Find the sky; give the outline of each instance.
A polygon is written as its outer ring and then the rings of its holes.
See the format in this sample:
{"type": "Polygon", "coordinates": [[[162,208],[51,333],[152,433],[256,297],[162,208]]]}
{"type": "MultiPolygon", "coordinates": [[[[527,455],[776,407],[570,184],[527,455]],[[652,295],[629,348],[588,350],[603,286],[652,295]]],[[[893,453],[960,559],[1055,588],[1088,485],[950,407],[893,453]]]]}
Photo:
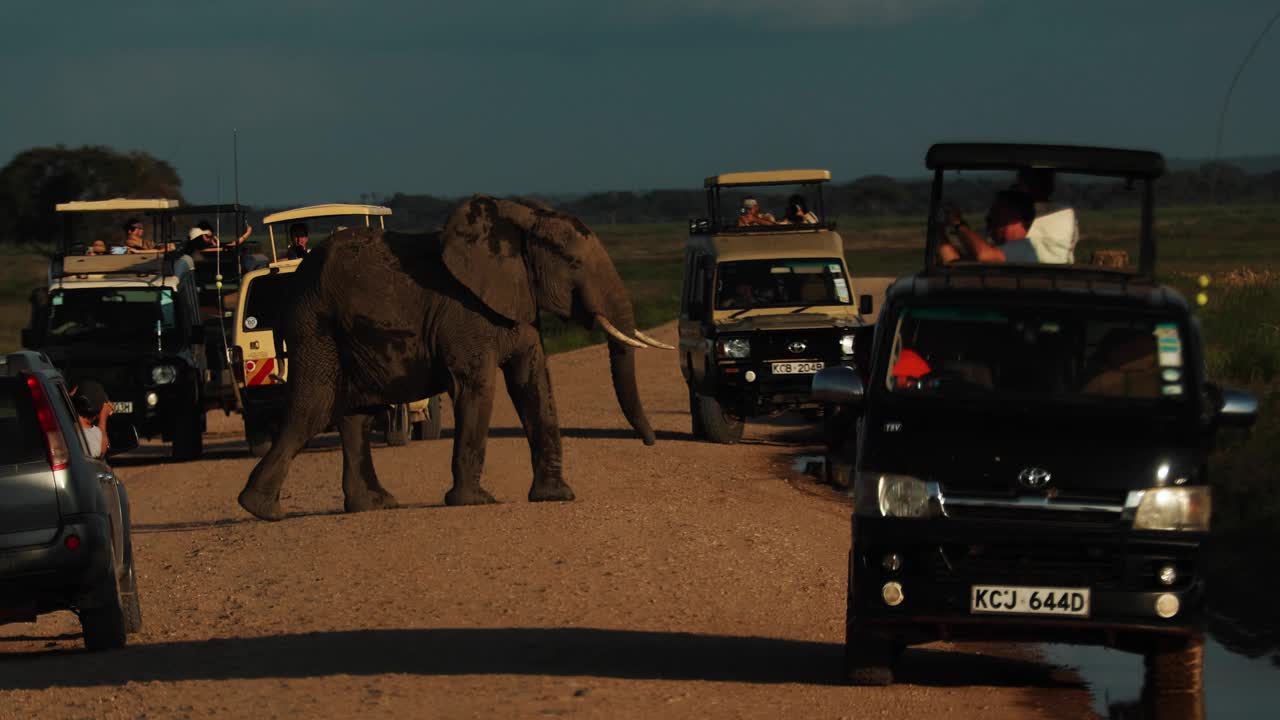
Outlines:
{"type": "MultiPolygon", "coordinates": [[[[703,177],[721,172],[794,167],[829,167],[838,182],[872,174],[920,176],[927,146],[939,141],[982,140],[1074,143],[1152,149],[1171,157],[1211,157],[1223,98],[1234,71],[1280,0],[574,0],[311,0],[222,0],[210,3],[127,0],[13,3],[4,10],[6,41],[0,47],[0,91],[10,100],[0,113],[0,165],[31,146],[98,144],[150,153],[177,167],[189,202],[233,200],[233,130],[237,133],[239,201],[259,206],[360,200],[366,194],[566,193],[699,187],[703,177]]],[[[1223,156],[1280,153],[1280,24],[1263,41],[1233,92],[1222,144],[1223,156]]]]}

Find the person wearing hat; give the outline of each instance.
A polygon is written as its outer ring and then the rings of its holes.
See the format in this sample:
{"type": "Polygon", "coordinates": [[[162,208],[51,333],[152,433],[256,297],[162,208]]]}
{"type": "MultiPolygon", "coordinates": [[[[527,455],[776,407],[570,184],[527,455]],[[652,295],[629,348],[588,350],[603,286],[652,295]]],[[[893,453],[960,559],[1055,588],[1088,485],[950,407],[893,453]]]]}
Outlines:
{"type": "Polygon", "coordinates": [[[109,253],[115,255],[141,252],[147,248],[143,237],[144,225],[136,218],[129,218],[122,226],[125,236],[121,244],[114,245],[109,249],[109,253]]]}
{"type": "Polygon", "coordinates": [[[309,251],[308,245],[309,239],[309,231],[308,227],[305,223],[299,222],[291,225],[289,229],[290,237],[290,244],[286,255],[287,259],[302,259],[309,251]]]}
{"type": "Polygon", "coordinates": [[[737,223],[739,227],[766,225],[772,225],[777,224],[773,215],[761,212],[758,201],[753,197],[746,197],[743,201],[742,208],[737,223]]]}

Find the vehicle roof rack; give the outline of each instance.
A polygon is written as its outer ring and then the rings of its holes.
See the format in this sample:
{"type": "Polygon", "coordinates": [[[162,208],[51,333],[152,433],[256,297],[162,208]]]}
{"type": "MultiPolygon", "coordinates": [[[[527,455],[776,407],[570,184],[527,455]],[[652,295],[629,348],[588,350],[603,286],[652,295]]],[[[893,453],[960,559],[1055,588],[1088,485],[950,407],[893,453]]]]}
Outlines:
{"type": "Polygon", "coordinates": [[[1151,178],[1160,177],[1165,171],[1165,161],[1158,152],[1082,146],[997,143],[945,143],[932,145],[926,156],[926,167],[931,170],[946,169],[965,170],[1039,168],[1065,172],[1078,172],[1099,175],[1151,178]]]}
{"type": "Polygon", "coordinates": [[[58,280],[65,278],[99,276],[158,276],[162,278],[193,269],[193,262],[188,256],[157,250],[117,255],[67,255],[52,264],[50,270],[51,279],[58,280]]]}
{"type": "Polygon", "coordinates": [[[267,225],[294,220],[323,217],[348,215],[371,216],[388,216],[392,214],[392,209],[383,206],[334,203],[302,207],[274,213],[263,218],[263,223],[267,225]]]}
{"type": "MultiPolygon", "coordinates": [[[[926,241],[925,274],[949,273],[949,266],[938,262],[938,249],[944,233],[938,216],[942,201],[944,174],[946,170],[1013,170],[1029,168],[1142,180],[1142,187],[1139,246],[1140,254],[1137,271],[1115,271],[1152,280],[1155,274],[1156,250],[1153,230],[1154,198],[1153,182],[1165,171],[1165,160],[1159,152],[1064,145],[999,143],[945,143],[932,145],[926,155],[925,164],[933,173],[926,241]]],[[[1057,265],[1052,271],[1063,273],[1093,272],[1093,266],[1057,265]]],[[[1008,266],[1008,272],[1024,272],[1040,266],[1008,266]]]]}
{"type": "Polygon", "coordinates": [[[117,198],[113,199],[90,201],[74,201],[56,204],[54,209],[58,212],[103,212],[126,211],[171,210],[180,207],[180,201],[171,199],[146,199],[117,198]]]}
{"type": "Polygon", "coordinates": [[[707,177],[704,181],[704,188],[746,185],[772,185],[827,182],[831,180],[831,174],[829,170],[817,169],[797,169],[791,170],[760,171],[727,173],[707,177]]]}

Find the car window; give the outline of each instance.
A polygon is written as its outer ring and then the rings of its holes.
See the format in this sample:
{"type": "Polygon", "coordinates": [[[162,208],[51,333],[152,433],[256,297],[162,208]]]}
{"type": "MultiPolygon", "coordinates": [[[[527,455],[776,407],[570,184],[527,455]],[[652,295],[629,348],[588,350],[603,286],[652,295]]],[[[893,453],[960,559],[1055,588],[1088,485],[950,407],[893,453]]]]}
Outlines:
{"type": "Polygon", "coordinates": [[[0,465],[9,465],[39,461],[46,458],[46,450],[39,423],[25,378],[0,378],[0,438],[5,438],[0,444],[0,465]]]}
{"type": "Polygon", "coordinates": [[[80,447],[84,455],[88,456],[92,456],[80,427],[78,415],[76,411],[65,386],[60,382],[56,384],[57,388],[57,394],[66,411],[75,424],[77,432],[69,433],[77,439],[69,442],[80,447]]]}
{"type": "Polygon", "coordinates": [[[821,305],[846,305],[852,303],[850,288],[841,263],[837,258],[825,259],[792,259],[737,261],[724,262],[719,265],[716,282],[716,310],[732,309],[821,305]]]}
{"type": "Polygon", "coordinates": [[[241,323],[244,331],[260,331],[272,329],[279,324],[279,316],[291,289],[293,273],[276,273],[257,277],[249,283],[241,323]]]}
{"type": "Polygon", "coordinates": [[[49,334],[51,339],[110,340],[154,336],[158,327],[166,332],[177,328],[174,298],[171,290],[108,288],[61,289],[51,294],[49,313],[49,334]]]}
{"type": "Polygon", "coordinates": [[[1013,393],[1102,398],[1148,399],[1175,398],[1184,395],[1183,346],[1179,324],[1169,319],[1062,310],[1014,310],[995,307],[912,307],[901,314],[889,357],[886,385],[893,392],[912,394],[944,394],[951,392],[993,394],[1013,393]]]}

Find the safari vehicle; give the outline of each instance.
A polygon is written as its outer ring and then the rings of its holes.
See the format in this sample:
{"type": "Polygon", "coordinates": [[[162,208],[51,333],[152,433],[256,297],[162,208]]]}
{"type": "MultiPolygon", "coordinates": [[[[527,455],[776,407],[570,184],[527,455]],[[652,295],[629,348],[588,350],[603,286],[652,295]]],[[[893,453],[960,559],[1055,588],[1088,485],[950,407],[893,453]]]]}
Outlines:
{"type": "MultiPolygon", "coordinates": [[[[23,330],[23,345],[43,351],[74,385],[89,378],[102,384],[113,403],[112,425],[130,423],[143,437],[159,437],[172,444],[173,457],[184,461],[202,456],[207,376],[204,330],[191,258],[161,249],[116,255],[68,255],[69,241],[62,256],[51,262],[49,285],[33,305],[32,327],[23,330]]],[[[165,199],[119,199],[62,203],[55,207],[60,213],[148,213],[160,248],[172,244],[172,220],[166,212],[178,206],[176,201],[165,199]]]]}
{"type": "MultiPolygon", "coordinates": [[[[69,609],[77,613],[88,650],[119,648],[141,627],[141,613],[133,562],[127,491],[104,461],[91,455],[71,401],[66,380],[41,353],[26,351],[0,355],[0,474],[0,622],[34,622],[39,615],[69,609]]],[[[129,426],[118,426],[110,436],[114,450],[125,451],[137,446],[137,437],[129,426]]]]}
{"type": "Polygon", "coordinates": [[[854,409],[863,417],[845,450],[856,465],[847,605],[845,670],[851,682],[890,684],[901,647],[941,639],[1049,641],[1106,645],[1147,655],[1148,681],[1156,689],[1176,683],[1198,656],[1204,597],[1199,550],[1210,528],[1211,491],[1207,459],[1220,428],[1248,426],[1256,418],[1256,401],[1246,393],[1220,388],[1208,380],[1197,320],[1182,295],[1154,280],[1153,185],[1165,168],[1157,153],[1063,146],[954,144],[933,146],[926,163],[934,173],[933,209],[943,205],[947,171],[984,171],[1028,168],[1085,176],[1116,190],[1134,189],[1141,263],[1136,269],[1064,264],[939,263],[942,218],[931,212],[924,271],[899,280],[889,289],[871,349],[869,381],[847,368],[827,368],[813,376],[814,397],[854,409]]]}
{"type": "MultiPolygon", "coordinates": [[[[246,439],[253,456],[265,456],[282,424],[286,401],[285,391],[288,375],[288,351],[282,335],[277,332],[281,321],[280,312],[291,292],[292,277],[302,260],[282,258],[275,236],[277,226],[284,226],[284,235],[288,239],[288,226],[294,223],[325,219],[332,224],[335,218],[360,217],[367,228],[375,217],[381,229],[391,210],[381,206],[346,204],[326,204],[299,208],[273,214],[263,218],[269,233],[271,261],[267,266],[247,273],[242,280],[233,323],[232,360],[238,403],[244,419],[246,439]]],[[[438,397],[388,409],[384,421],[388,444],[403,445],[410,439],[435,439],[440,436],[441,418],[438,397]]]]}
{"type": "Polygon", "coordinates": [[[854,306],[855,288],[846,266],[842,238],[824,217],[822,186],[831,179],[826,169],[721,174],[705,178],[708,218],[691,220],[685,255],[679,326],[679,363],[688,388],[693,435],[717,443],[736,443],[744,433],[745,418],[816,405],[809,393],[813,373],[827,366],[860,364],[874,319],[872,295],[864,294],[854,306]],[[808,216],[786,223],[758,211],[759,205],[775,199],[779,188],[811,207],[808,216]],[[745,210],[754,201],[756,210],[745,210]]]}
{"type": "MultiPolygon", "coordinates": [[[[190,252],[194,267],[200,313],[205,327],[205,351],[209,378],[205,395],[210,408],[220,408],[229,414],[236,407],[235,386],[230,361],[230,341],[234,331],[233,318],[243,274],[268,264],[267,257],[254,251],[253,243],[246,241],[244,246],[221,245],[190,252]]],[[[169,211],[178,226],[180,240],[194,222],[209,221],[216,237],[237,236],[246,225],[249,208],[239,204],[220,204],[216,205],[180,206],[169,211]]]]}

